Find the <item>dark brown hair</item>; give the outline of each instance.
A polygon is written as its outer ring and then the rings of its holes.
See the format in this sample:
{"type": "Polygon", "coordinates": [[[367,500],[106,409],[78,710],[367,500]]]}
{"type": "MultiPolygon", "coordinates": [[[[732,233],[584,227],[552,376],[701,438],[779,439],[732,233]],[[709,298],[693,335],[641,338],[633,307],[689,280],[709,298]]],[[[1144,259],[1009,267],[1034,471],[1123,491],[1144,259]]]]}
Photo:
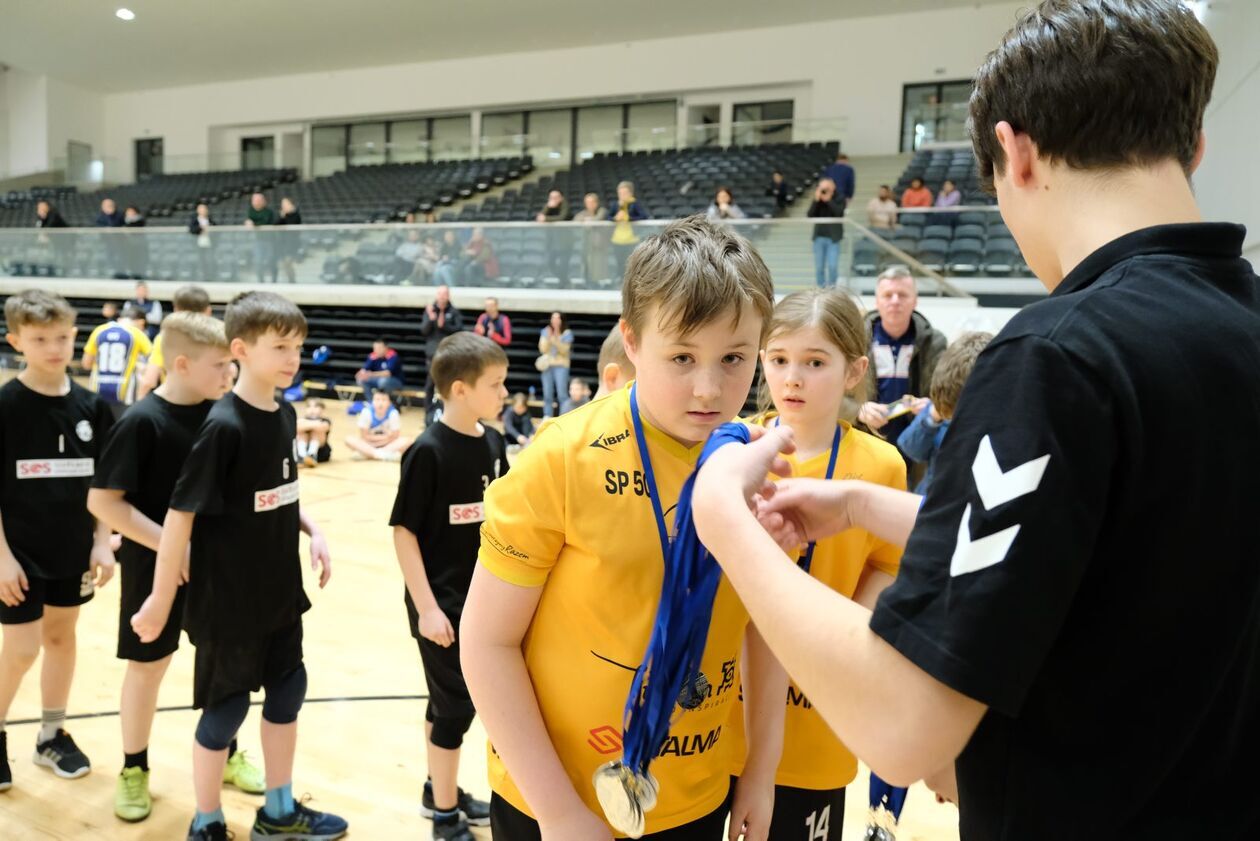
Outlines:
{"type": "Polygon", "coordinates": [[[774,308],[774,291],[770,272],[754,247],[727,227],[709,223],[703,215],[693,215],[672,222],[655,235],[647,238],[632,253],[625,273],[622,316],[636,336],[641,336],[649,309],[656,305],[661,329],[675,330],[684,336],[722,316],[730,316],[737,326],[744,305],[752,304],[764,326],[774,308]]]}
{"type": "Polygon", "coordinates": [[[229,343],[237,337],[251,344],[268,331],[273,331],[282,336],[307,335],[308,329],[306,319],[298,306],[282,296],[271,292],[254,291],[240,294],[229,303],[224,316],[225,334],[229,343]]]}
{"type": "Polygon", "coordinates": [[[1045,0],[1023,15],[978,70],[970,104],[969,128],[984,185],[991,191],[994,172],[1002,170],[1006,161],[993,129],[1002,120],[1031,139],[1042,157],[1078,169],[1104,169],[1151,164],[1173,158],[1188,172],[1196,153],[1205,109],[1210,99],[1218,62],[1218,52],[1206,29],[1180,0],[1045,0]]]}
{"type": "Polygon", "coordinates": [[[177,288],[173,297],[174,312],[187,312],[204,313],[210,306],[210,298],[205,289],[196,285],[187,285],[177,288]]]}
{"type": "Polygon", "coordinates": [[[60,295],[40,289],[27,289],[9,296],[5,302],[4,309],[7,331],[14,334],[18,333],[21,327],[29,325],[44,326],[55,324],[66,324],[73,325],[77,319],[77,311],[60,295]]]}
{"type": "Polygon", "coordinates": [[[929,395],[939,415],[945,419],[951,418],[955,412],[959,398],[978,357],[993,338],[993,334],[985,332],[968,332],[959,336],[941,355],[934,372],[929,391],[929,395]]]}
{"type": "Polygon", "coordinates": [[[449,396],[450,388],[457,380],[473,386],[486,369],[496,365],[507,366],[508,360],[503,348],[489,338],[468,332],[460,332],[451,335],[441,341],[434,356],[431,367],[432,377],[439,394],[446,400],[449,396]]]}

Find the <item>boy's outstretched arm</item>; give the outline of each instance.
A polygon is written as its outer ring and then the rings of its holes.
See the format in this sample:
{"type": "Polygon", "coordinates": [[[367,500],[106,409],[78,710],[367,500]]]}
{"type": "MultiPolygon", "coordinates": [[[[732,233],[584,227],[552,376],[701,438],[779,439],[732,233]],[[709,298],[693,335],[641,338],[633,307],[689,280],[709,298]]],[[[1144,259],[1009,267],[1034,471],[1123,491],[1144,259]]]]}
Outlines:
{"type": "MultiPolygon", "coordinates": [[[[909,785],[953,762],[966,745],[987,708],[928,675],[868,628],[872,612],[824,586],[794,565],[749,511],[748,501],[763,485],[768,468],[780,449],[790,445],[790,431],[776,428],[749,446],[726,446],[713,455],[700,473],[693,499],[693,514],[701,539],[720,562],[765,640],[839,737],[878,774],[894,784],[909,785]]],[[[890,502],[894,513],[883,512],[875,535],[904,544],[917,510],[917,497],[885,488],[875,488],[879,502],[890,502]]],[[[867,506],[854,506],[860,523],[867,506]]]]}
{"type": "Polygon", "coordinates": [[[158,548],[152,593],[146,599],[140,610],[131,618],[131,626],[143,643],[155,641],[166,625],[180,581],[184,560],[187,556],[195,517],[195,513],[169,509],[164,520],[158,548]]]}
{"type": "Polygon", "coordinates": [[[311,569],[320,573],[319,585],[322,590],[331,578],[332,570],[330,551],[324,534],[311,517],[299,506],[300,529],[308,536],[310,542],[309,546],[311,569]]]}

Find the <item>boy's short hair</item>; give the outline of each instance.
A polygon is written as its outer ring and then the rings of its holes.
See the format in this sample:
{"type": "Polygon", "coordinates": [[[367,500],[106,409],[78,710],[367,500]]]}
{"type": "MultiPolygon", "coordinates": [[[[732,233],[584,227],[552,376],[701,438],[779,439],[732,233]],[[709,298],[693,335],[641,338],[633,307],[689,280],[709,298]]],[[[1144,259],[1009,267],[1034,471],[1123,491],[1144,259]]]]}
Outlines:
{"type": "Polygon", "coordinates": [[[180,311],[170,314],[163,320],[161,330],[164,354],[172,359],[180,355],[188,356],[207,348],[212,348],[226,351],[228,346],[223,323],[201,312],[180,311]]]}
{"type": "Polygon", "coordinates": [[[508,360],[502,348],[489,338],[468,332],[459,332],[449,336],[440,342],[431,364],[431,375],[440,396],[444,399],[448,398],[451,386],[457,381],[462,381],[472,386],[487,368],[497,365],[507,366],[508,360]]]}
{"type": "Polygon", "coordinates": [[[512,402],[515,403],[523,402],[527,402],[527,395],[523,392],[517,392],[512,395],[512,402]]]}
{"type": "Polygon", "coordinates": [[[191,312],[204,313],[211,305],[209,294],[202,287],[195,285],[186,285],[177,289],[173,296],[173,308],[175,312],[191,312]]]}
{"type": "Polygon", "coordinates": [[[751,304],[765,324],[774,310],[774,293],[771,273],[754,247],[727,226],[712,224],[701,213],[674,221],[657,234],[644,239],[629,258],[624,280],[622,316],[636,336],[641,336],[647,315],[653,306],[657,307],[661,327],[686,335],[732,311],[737,325],[744,304],[751,304]]]}
{"type": "Polygon", "coordinates": [[[4,310],[7,331],[17,334],[22,326],[43,326],[66,323],[73,324],[77,321],[77,310],[73,307],[60,295],[40,289],[27,289],[9,296],[5,302],[4,310]]]}
{"type": "Polygon", "coordinates": [[[941,354],[934,372],[928,395],[943,419],[952,417],[965,384],[980,354],[993,338],[993,334],[985,332],[968,332],[961,335],[941,354]]]}
{"type": "Polygon", "coordinates": [[[261,291],[250,291],[236,296],[228,305],[224,319],[226,337],[229,343],[237,338],[251,344],[268,331],[273,331],[282,336],[297,335],[306,336],[308,331],[306,319],[297,305],[276,293],[261,291]]]}
{"type": "Polygon", "coordinates": [[[1197,151],[1204,112],[1210,99],[1219,55],[1207,30],[1181,0],[1045,0],[1026,12],[979,68],[970,102],[969,128],[983,181],[991,191],[994,172],[1005,167],[1005,157],[993,129],[1002,120],[1031,139],[1042,157],[1078,169],[1102,169],[1151,164],[1171,157],[1188,172],[1197,151]]]}
{"type": "Polygon", "coordinates": [[[315,397],[311,397],[306,400],[308,406],[313,406],[321,409],[325,408],[325,403],[321,398],[315,397]]]}
{"type": "Polygon", "coordinates": [[[132,305],[124,308],[122,315],[123,320],[145,320],[147,316],[144,310],[137,306],[132,305]]]}
{"type": "Polygon", "coordinates": [[[614,325],[601,346],[597,364],[597,372],[600,377],[607,365],[614,363],[632,379],[635,372],[635,367],[626,354],[623,337],[619,325],[614,325]]]}

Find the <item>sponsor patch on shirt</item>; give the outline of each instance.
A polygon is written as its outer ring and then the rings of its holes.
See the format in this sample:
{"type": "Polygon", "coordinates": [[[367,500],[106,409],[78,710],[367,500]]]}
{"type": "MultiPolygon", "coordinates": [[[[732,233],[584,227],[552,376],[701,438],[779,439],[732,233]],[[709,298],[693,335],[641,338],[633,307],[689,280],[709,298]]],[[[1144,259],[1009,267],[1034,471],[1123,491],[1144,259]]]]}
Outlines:
{"type": "Polygon", "coordinates": [[[449,506],[449,521],[450,525],[477,523],[483,522],[485,518],[484,505],[481,501],[475,503],[459,504],[449,506]]]}
{"type": "Polygon", "coordinates": [[[277,509],[284,506],[298,502],[299,498],[299,482],[296,480],[269,490],[257,491],[254,494],[254,512],[258,513],[277,509]]]}
{"type": "Polygon", "coordinates": [[[94,475],[94,458],[82,458],[80,459],[22,459],[16,461],[16,475],[18,479],[35,479],[81,477],[86,477],[94,475]]]}

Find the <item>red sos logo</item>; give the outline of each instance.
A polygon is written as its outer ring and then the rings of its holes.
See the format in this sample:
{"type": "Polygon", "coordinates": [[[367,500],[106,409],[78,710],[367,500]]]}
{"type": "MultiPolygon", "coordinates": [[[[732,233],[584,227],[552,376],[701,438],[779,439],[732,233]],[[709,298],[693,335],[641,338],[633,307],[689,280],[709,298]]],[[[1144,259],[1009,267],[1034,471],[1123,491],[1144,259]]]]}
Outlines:
{"type": "Polygon", "coordinates": [[[268,491],[257,493],[255,501],[255,512],[264,511],[279,506],[280,502],[280,494],[276,491],[268,491]]]}
{"type": "Polygon", "coordinates": [[[623,745],[620,729],[605,725],[589,731],[588,744],[598,753],[602,755],[612,755],[622,751],[623,745]]]}
{"type": "Polygon", "coordinates": [[[19,464],[19,477],[26,477],[48,476],[52,474],[52,466],[51,462],[45,461],[24,461],[19,464]]]}
{"type": "Polygon", "coordinates": [[[484,503],[470,503],[449,506],[449,523],[453,525],[471,523],[479,523],[484,521],[484,503]]]}

